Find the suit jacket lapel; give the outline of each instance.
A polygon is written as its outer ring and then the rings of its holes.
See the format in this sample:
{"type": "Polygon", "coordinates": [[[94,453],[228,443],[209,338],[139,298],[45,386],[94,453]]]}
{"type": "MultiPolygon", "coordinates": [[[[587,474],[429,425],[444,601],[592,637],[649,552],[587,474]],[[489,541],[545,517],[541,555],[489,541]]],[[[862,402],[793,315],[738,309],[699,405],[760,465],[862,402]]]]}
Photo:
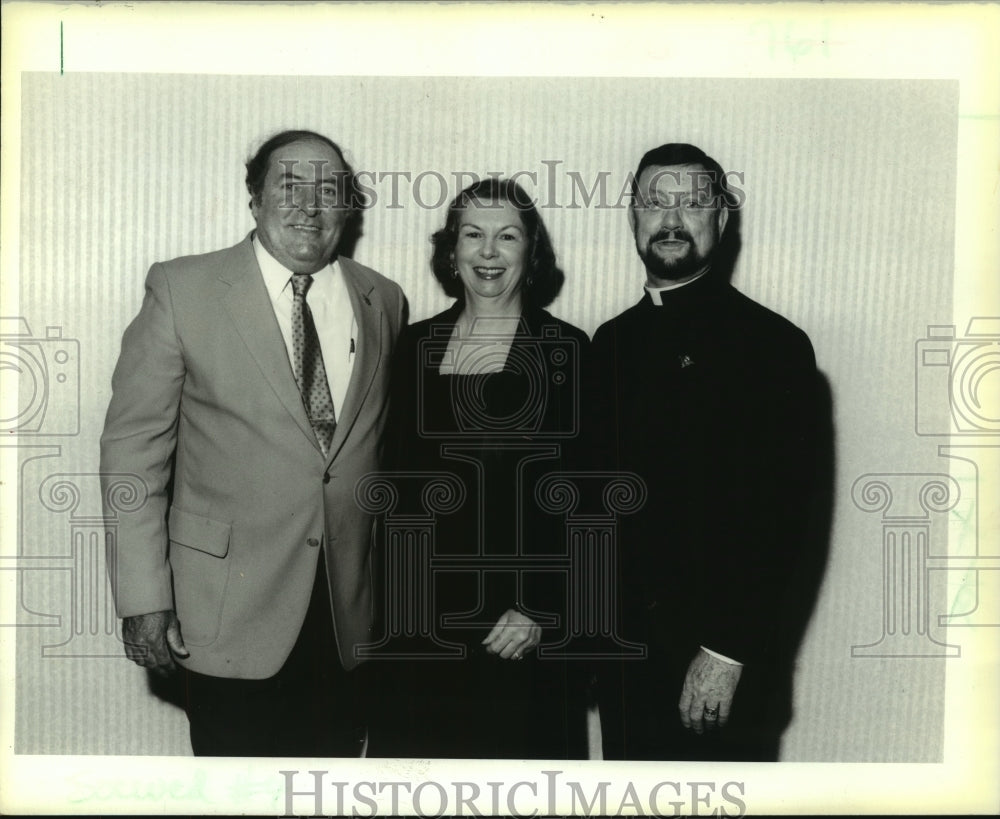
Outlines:
{"type": "Polygon", "coordinates": [[[382,354],[381,343],[382,338],[383,304],[369,276],[365,273],[364,268],[350,259],[340,258],[340,264],[357,323],[359,336],[354,364],[328,457],[329,462],[336,456],[355,422],[373,381],[382,354]]]}
{"type": "Polygon", "coordinates": [[[278,398],[303,432],[318,450],[319,446],[305,411],[288,358],[287,350],[254,253],[250,235],[226,257],[232,261],[220,271],[219,278],[231,286],[225,300],[226,308],[246,346],[278,398]]]}

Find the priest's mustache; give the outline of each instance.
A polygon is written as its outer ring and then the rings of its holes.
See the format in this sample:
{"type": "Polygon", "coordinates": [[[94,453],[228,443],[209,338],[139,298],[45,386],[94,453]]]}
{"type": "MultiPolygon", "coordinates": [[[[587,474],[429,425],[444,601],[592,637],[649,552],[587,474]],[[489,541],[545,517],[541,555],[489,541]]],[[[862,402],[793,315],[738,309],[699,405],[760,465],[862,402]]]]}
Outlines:
{"type": "Polygon", "coordinates": [[[650,243],[662,241],[671,241],[682,240],[688,242],[689,244],[693,243],[693,237],[686,231],[681,228],[676,230],[660,230],[651,238],[650,243]]]}

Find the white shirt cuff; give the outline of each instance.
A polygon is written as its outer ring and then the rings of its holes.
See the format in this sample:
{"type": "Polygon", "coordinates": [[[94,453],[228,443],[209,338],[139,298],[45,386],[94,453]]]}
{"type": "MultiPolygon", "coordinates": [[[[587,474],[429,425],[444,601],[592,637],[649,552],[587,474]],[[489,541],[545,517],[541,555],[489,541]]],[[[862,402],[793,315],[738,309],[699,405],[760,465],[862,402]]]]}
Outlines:
{"type": "Polygon", "coordinates": [[[700,646],[701,649],[710,655],[726,663],[738,666],[742,666],[742,663],[725,656],[709,649],[704,646],[700,646]]]}

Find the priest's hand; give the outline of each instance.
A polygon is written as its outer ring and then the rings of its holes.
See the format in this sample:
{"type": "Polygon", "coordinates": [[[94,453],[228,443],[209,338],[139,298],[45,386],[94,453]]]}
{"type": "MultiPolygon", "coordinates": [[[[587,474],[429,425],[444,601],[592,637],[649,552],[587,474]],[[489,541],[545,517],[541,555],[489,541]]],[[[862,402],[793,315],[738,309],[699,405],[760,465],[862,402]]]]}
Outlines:
{"type": "Polygon", "coordinates": [[[700,649],[689,665],[678,706],[680,719],[684,727],[700,734],[707,730],[724,727],[729,718],[733,699],[742,671],[742,665],[726,662],[700,649]]]}

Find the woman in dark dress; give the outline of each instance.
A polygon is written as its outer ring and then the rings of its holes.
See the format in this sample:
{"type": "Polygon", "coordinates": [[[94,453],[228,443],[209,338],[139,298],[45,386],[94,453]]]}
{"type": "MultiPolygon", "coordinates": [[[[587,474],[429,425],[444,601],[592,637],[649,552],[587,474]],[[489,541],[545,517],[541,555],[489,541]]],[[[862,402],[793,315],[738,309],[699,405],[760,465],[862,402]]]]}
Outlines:
{"type": "Polygon", "coordinates": [[[582,681],[574,667],[553,652],[566,628],[565,524],[539,507],[534,491],[541,477],[567,468],[578,423],[577,391],[587,335],[543,310],[560,291],[564,279],[540,216],[524,191],[512,181],[488,179],[463,190],[450,206],[445,227],[434,235],[433,271],[455,304],[443,313],[406,328],[397,345],[385,457],[399,493],[394,515],[428,516],[428,503],[434,507],[433,541],[421,552],[388,538],[382,558],[388,605],[399,608],[400,588],[412,589],[407,604],[429,614],[424,630],[400,628],[400,617],[391,618],[371,667],[377,681],[368,755],[464,758],[586,758],[586,723],[582,681]],[[386,567],[407,550],[420,555],[419,584],[398,583],[399,565],[386,567]],[[450,499],[435,506],[427,497],[434,482],[450,499]]]}

